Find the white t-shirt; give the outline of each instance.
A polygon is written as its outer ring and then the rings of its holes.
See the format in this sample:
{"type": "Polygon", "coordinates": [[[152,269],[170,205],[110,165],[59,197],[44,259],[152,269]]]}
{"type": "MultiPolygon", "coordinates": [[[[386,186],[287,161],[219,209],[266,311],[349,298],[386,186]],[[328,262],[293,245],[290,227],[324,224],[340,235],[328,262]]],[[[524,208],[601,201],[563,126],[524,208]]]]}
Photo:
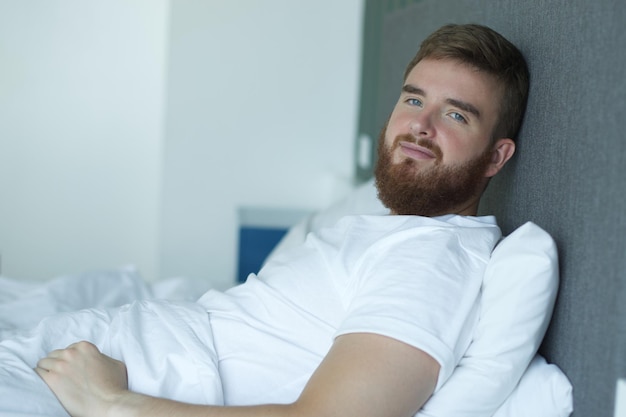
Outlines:
{"type": "Polygon", "coordinates": [[[437,388],[448,378],[469,344],[476,320],[480,288],[484,270],[500,233],[493,217],[446,216],[435,218],[411,216],[348,216],[334,226],[309,235],[304,244],[276,255],[257,275],[251,274],[246,283],[224,292],[210,291],[198,301],[210,312],[226,405],[292,402],[296,399],[338,335],[359,332],[375,333],[391,337],[423,350],[437,360],[441,366],[437,388]]]}

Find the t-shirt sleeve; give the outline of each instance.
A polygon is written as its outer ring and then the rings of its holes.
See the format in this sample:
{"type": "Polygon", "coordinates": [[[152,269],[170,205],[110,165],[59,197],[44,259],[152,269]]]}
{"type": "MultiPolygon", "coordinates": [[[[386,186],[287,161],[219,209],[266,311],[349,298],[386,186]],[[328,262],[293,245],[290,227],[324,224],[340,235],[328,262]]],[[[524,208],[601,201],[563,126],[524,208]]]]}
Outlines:
{"type": "Polygon", "coordinates": [[[477,301],[483,273],[488,256],[484,256],[465,246],[455,228],[445,228],[425,231],[415,228],[384,237],[366,250],[351,272],[349,289],[347,293],[348,304],[346,317],[338,328],[336,336],[352,333],[374,333],[393,338],[422,350],[434,358],[441,366],[436,390],[447,380],[470,340],[473,327],[476,321],[477,301]]]}

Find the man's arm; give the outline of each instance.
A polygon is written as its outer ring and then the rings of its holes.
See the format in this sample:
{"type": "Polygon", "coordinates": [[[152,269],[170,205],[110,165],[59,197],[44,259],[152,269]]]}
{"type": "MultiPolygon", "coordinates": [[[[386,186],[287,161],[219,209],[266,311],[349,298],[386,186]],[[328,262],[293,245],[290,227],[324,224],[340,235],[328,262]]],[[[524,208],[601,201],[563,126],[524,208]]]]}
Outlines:
{"type": "Polygon", "coordinates": [[[40,361],[36,370],[55,393],[64,406],[72,416],[158,416],[251,417],[358,417],[409,417],[415,414],[432,394],[438,377],[439,365],[432,357],[420,350],[391,338],[373,334],[360,333],[344,335],[337,338],[327,355],[310,379],[298,400],[291,404],[232,407],[191,405],[147,396],[127,391],[125,365],[100,353],[95,346],[85,342],[73,345],[64,350],[51,352],[49,356],[40,361]]]}

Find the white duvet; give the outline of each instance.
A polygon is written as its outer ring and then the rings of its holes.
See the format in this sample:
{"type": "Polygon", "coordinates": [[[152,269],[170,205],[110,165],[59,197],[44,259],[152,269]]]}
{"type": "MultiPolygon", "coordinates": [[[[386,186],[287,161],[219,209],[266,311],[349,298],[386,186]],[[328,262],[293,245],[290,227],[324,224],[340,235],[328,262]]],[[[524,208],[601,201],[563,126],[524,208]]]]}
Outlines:
{"type": "MultiPolygon", "coordinates": [[[[104,353],[125,361],[132,378],[129,382],[131,389],[148,394],[195,403],[223,404],[223,396],[210,327],[205,309],[192,302],[208,289],[197,282],[185,279],[172,279],[154,284],[146,284],[133,268],[95,272],[60,278],[43,283],[29,283],[0,277],[0,417],[68,416],[46,385],[32,369],[38,360],[53,349],[62,348],[79,340],[89,340],[97,344],[104,353]]],[[[496,413],[494,417],[562,417],[571,414],[571,386],[560,370],[537,355],[526,371],[519,385],[496,413]]]]}
{"type": "Polygon", "coordinates": [[[106,354],[125,361],[132,377],[129,381],[130,389],[148,394],[195,403],[222,404],[222,390],[217,370],[217,360],[206,311],[198,305],[184,300],[196,298],[198,290],[192,283],[181,280],[172,280],[152,286],[145,284],[133,269],[127,269],[62,278],[43,284],[26,284],[4,278],[0,279],[0,364],[0,416],[63,416],[68,415],[46,385],[32,369],[40,358],[52,350],[64,347],[79,340],[91,340],[106,354]],[[85,307],[98,307],[71,313],[67,313],[85,307]],[[156,298],[171,298],[167,302],[156,298]]]}

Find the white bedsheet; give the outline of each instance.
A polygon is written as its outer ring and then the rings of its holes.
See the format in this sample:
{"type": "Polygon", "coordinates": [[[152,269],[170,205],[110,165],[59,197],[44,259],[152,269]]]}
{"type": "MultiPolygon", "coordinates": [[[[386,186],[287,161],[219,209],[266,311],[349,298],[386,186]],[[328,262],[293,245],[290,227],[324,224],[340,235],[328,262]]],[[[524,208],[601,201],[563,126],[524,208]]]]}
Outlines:
{"type": "Polygon", "coordinates": [[[67,415],[47,386],[32,369],[38,360],[52,350],[64,347],[79,340],[88,340],[94,343],[106,354],[125,362],[129,370],[131,389],[148,394],[195,403],[222,404],[222,391],[207,312],[197,304],[180,300],[195,297],[199,289],[196,285],[185,280],[172,280],[156,285],[145,284],[135,271],[128,269],[87,274],[75,277],[63,277],[44,284],[24,283],[4,278],[0,280],[0,321],[3,339],[0,343],[0,415],[57,416],[67,415]],[[156,297],[169,297],[178,301],[157,300],[156,297]],[[70,313],[85,307],[99,307],[70,313]]]}
{"type": "Polygon", "coordinates": [[[46,281],[26,281],[0,276],[0,340],[4,339],[20,329],[28,329],[34,327],[42,319],[53,314],[89,308],[109,308],[123,305],[136,300],[153,299],[163,299],[183,301],[196,301],[208,288],[206,284],[186,278],[172,278],[154,283],[145,282],[134,266],[126,266],[121,268],[87,272],[75,275],[62,276],[46,281]]]}

